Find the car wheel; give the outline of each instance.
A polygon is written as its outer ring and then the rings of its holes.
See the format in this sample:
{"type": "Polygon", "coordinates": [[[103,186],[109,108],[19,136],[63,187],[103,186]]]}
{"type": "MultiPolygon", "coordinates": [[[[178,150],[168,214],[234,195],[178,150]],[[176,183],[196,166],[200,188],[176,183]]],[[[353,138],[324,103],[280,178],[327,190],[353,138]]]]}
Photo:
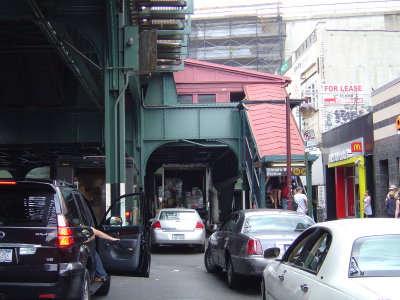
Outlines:
{"type": "Polygon", "coordinates": [[[222,270],[223,269],[215,264],[211,255],[211,252],[210,247],[207,247],[204,257],[204,261],[205,265],[207,271],[211,273],[221,272],[222,270]]]}
{"type": "Polygon", "coordinates": [[[158,245],[152,242],[151,241],[150,251],[153,253],[157,252],[158,248],[159,249],[158,245]]]}
{"type": "Polygon", "coordinates": [[[226,268],[227,272],[227,276],[228,286],[232,289],[233,289],[237,288],[239,281],[239,275],[235,273],[231,258],[230,255],[229,257],[228,255],[226,264],[227,264],[226,268]]]}
{"type": "Polygon", "coordinates": [[[262,279],[261,284],[261,290],[262,300],[267,300],[265,292],[266,292],[265,290],[265,286],[264,279],[262,279]]]}
{"type": "Polygon", "coordinates": [[[90,286],[90,277],[89,272],[86,268],[85,270],[84,275],[84,280],[82,281],[81,292],[77,300],[89,300],[91,299],[90,286]]]}
{"type": "Polygon", "coordinates": [[[144,258],[143,266],[141,268],[141,275],[146,278],[148,278],[150,273],[151,257],[151,255],[149,254],[145,254],[146,256],[145,260],[144,258]]]}
{"type": "Polygon", "coordinates": [[[100,288],[96,291],[94,295],[99,296],[104,296],[108,295],[109,291],[110,291],[111,283],[111,276],[108,276],[106,280],[107,281],[104,281],[100,288]]]}
{"type": "Polygon", "coordinates": [[[197,248],[197,252],[200,253],[204,253],[205,249],[205,244],[200,244],[202,245],[198,245],[197,248]]]}

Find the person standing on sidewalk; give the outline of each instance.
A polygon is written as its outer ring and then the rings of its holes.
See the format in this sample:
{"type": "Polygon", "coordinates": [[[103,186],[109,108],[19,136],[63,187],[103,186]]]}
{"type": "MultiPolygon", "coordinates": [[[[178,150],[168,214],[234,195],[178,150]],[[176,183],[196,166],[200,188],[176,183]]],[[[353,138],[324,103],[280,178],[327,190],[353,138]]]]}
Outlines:
{"type": "Polygon", "coordinates": [[[287,205],[288,199],[288,188],[286,182],[284,182],[282,186],[281,194],[282,208],[282,209],[287,210],[288,208],[288,203],[287,205]]]}
{"type": "Polygon", "coordinates": [[[369,192],[370,191],[366,190],[364,196],[363,203],[364,201],[364,213],[366,218],[371,217],[372,215],[371,197],[369,192]]]}
{"type": "Polygon", "coordinates": [[[394,191],[390,191],[387,196],[386,202],[385,205],[385,212],[387,216],[387,217],[391,218],[395,217],[396,206],[396,202],[395,193],[394,191]]]}
{"type": "Polygon", "coordinates": [[[301,212],[302,213],[307,214],[308,210],[308,200],[306,196],[302,193],[303,189],[302,187],[297,187],[295,191],[294,200],[298,206],[297,208],[297,212],[301,212]]]}

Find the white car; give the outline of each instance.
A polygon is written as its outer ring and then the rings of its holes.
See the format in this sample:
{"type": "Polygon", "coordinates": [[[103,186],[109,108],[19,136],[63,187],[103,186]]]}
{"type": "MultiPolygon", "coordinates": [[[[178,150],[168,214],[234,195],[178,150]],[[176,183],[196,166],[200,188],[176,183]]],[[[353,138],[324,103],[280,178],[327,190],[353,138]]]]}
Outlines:
{"type": "Polygon", "coordinates": [[[203,253],[205,249],[205,227],[203,221],[198,213],[195,209],[177,208],[171,208],[169,209],[161,209],[151,221],[152,222],[150,230],[151,232],[151,247],[152,251],[156,251],[159,245],[194,245],[199,253],[203,253]]]}
{"type": "MultiPolygon", "coordinates": [[[[262,286],[262,293],[263,299],[286,300],[299,300],[303,299],[314,300],[345,300],[349,299],[378,300],[400,299],[400,293],[397,285],[400,281],[400,220],[388,218],[370,218],[368,219],[347,219],[325,222],[316,224],[306,230],[295,240],[282,257],[268,264],[263,273],[262,286]]],[[[279,257],[279,248],[269,248],[264,251],[264,258],[279,257]]]]}

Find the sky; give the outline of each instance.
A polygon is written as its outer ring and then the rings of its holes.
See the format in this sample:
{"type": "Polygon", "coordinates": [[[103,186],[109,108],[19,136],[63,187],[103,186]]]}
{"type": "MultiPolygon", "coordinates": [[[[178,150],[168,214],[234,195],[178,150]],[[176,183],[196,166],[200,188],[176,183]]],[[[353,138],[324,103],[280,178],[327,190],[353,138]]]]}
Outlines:
{"type": "MultiPolygon", "coordinates": [[[[298,14],[339,13],[351,12],[355,10],[359,11],[378,10],[384,10],[399,9],[400,5],[400,0],[301,0],[280,0],[280,8],[283,15],[289,16],[298,14]]],[[[239,12],[244,13],[255,12],[254,4],[263,5],[264,9],[260,8],[256,9],[258,15],[272,13],[276,12],[278,0],[194,0],[195,11],[195,15],[213,13],[225,14],[229,11],[232,12],[232,9],[223,8],[229,6],[235,6],[240,7],[239,12]],[[204,10],[208,8],[207,12],[204,10]]]]}

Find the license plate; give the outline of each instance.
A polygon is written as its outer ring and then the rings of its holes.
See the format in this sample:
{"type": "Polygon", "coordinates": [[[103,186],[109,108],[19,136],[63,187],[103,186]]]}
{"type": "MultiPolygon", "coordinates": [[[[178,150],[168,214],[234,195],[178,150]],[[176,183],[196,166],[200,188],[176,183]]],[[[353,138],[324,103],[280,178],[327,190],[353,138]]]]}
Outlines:
{"type": "Polygon", "coordinates": [[[7,263],[13,262],[12,261],[12,249],[0,249],[0,262],[7,263]]]}
{"type": "Polygon", "coordinates": [[[173,234],[172,237],[173,240],[184,240],[184,234],[173,234]]]}

